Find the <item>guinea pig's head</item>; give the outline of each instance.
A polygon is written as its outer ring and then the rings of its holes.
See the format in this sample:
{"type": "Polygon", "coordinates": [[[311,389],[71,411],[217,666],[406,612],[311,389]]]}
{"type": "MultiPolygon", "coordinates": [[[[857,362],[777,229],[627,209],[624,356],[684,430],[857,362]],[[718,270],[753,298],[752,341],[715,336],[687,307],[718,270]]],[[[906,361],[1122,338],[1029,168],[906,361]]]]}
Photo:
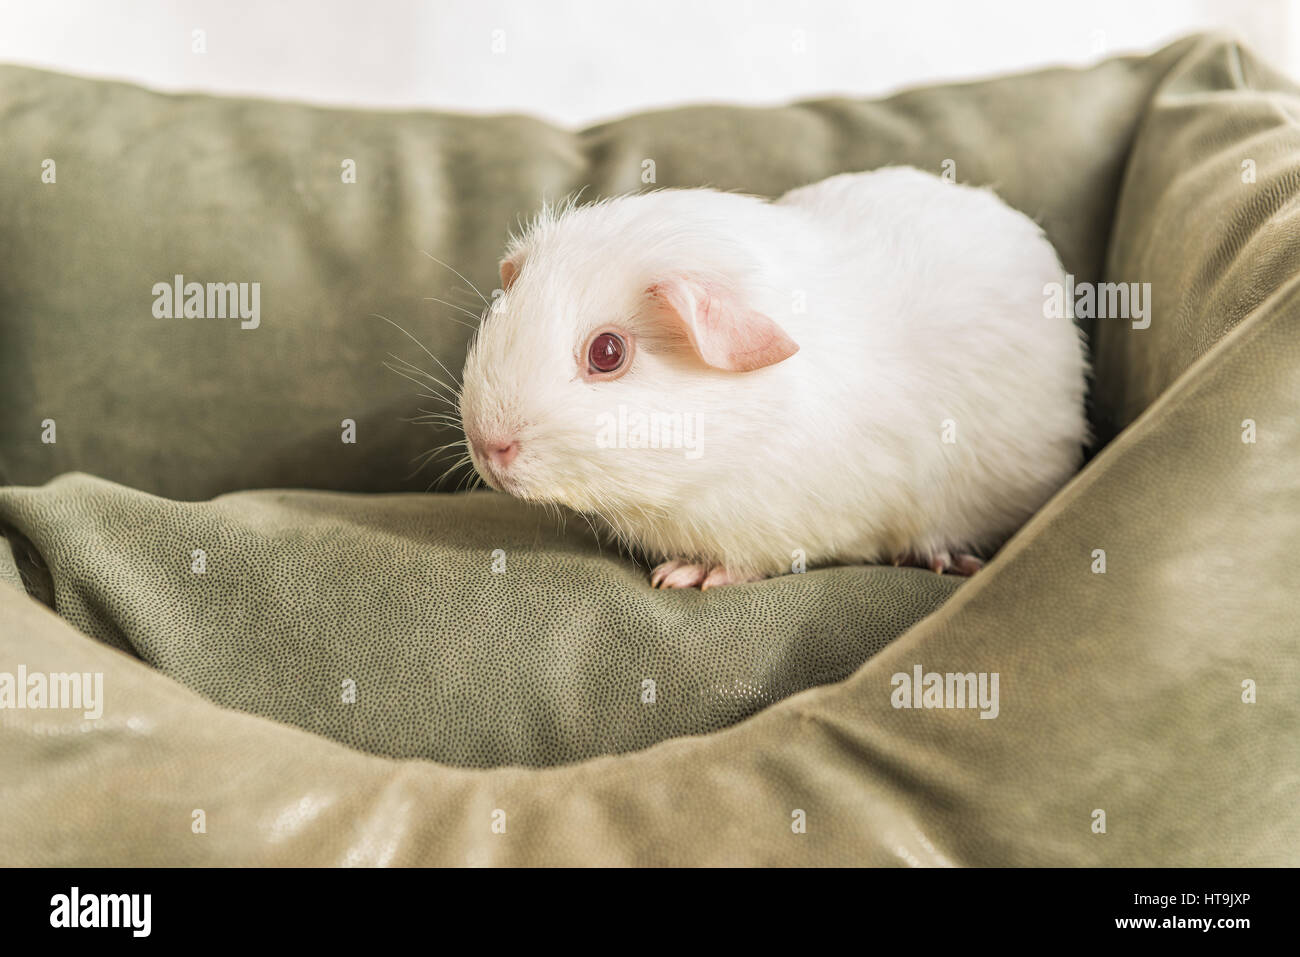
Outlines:
{"type": "Polygon", "coordinates": [[[799,349],[774,319],[756,309],[752,289],[755,267],[740,247],[722,237],[654,216],[646,223],[646,208],[621,209],[624,199],[543,215],[523,237],[513,242],[500,266],[501,284],[467,355],[459,409],[473,466],[488,485],[520,498],[600,514],[669,508],[692,487],[735,469],[735,461],[718,461],[727,445],[753,424],[735,413],[745,407],[743,379],[756,388],[755,378],[799,349]]]}

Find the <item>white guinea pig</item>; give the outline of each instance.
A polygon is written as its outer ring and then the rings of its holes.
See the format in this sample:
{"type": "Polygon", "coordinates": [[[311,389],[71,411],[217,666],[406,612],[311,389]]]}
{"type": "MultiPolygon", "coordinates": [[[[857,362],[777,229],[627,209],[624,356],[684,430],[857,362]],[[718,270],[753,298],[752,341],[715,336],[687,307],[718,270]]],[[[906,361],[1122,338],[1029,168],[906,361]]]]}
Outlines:
{"type": "Polygon", "coordinates": [[[835,176],[772,200],[705,189],[665,190],[546,210],[509,248],[500,268],[503,290],[484,317],[464,367],[460,411],[473,465],[489,485],[525,500],[562,505],[597,519],[625,545],[661,562],[651,575],[656,587],[705,587],[750,581],[814,565],[891,561],[968,575],[1077,470],[1089,432],[1084,411],[1087,365],[1081,334],[1068,318],[1047,318],[1043,287],[1065,280],[1057,255],[1037,225],[986,190],[957,185],[908,167],[835,176]]]}

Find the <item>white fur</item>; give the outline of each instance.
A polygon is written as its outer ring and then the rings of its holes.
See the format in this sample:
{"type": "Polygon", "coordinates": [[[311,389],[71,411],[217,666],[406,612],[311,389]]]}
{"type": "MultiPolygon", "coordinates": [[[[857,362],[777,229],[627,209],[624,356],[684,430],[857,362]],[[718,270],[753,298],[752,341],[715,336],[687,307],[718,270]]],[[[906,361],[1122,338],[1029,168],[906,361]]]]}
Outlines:
{"type": "Polygon", "coordinates": [[[734,579],[787,572],[798,550],[811,565],[889,561],[900,554],[991,550],[1043,505],[1077,468],[1088,432],[1084,411],[1086,360],[1080,334],[1069,320],[1044,317],[1044,285],[1064,279],[1056,253],[1037,225],[986,190],[951,184],[912,168],[840,175],[791,192],[776,201],[708,190],[665,190],[546,212],[509,250],[523,263],[519,277],[488,313],[466,362],[460,411],[469,434],[508,432],[521,443],[506,489],[525,499],[561,504],[604,520],[622,540],[657,558],[679,558],[725,568],[734,579]],[[792,358],[742,374],[709,369],[647,305],[646,289],[656,281],[685,273],[720,283],[777,322],[801,347],[792,358]],[[690,460],[681,449],[607,449],[596,445],[598,415],[629,409],[699,414],[702,456],[690,460]],[[633,329],[639,340],[630,371],[615,381],[584,382],[578,353],[590,335],[609,323],[633,329]],[[942,442],[945,419],[955,424],[955,444],[942,442]]]}

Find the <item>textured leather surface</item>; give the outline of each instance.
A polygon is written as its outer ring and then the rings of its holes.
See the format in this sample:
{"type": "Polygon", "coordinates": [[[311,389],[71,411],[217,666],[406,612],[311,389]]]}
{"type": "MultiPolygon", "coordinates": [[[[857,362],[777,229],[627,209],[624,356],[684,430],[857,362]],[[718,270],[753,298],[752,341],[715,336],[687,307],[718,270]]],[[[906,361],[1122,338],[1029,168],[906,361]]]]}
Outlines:
{"type": "MultiPolygon", "coordinates": [[[[1156,282],[1152,328],[1099,327],[1097,408],[1119,433],[972,581],[839,683],[796,693],[728,729],[559,768],[475,770],[378,757],[267,719],[222,708],[108,643],[143,634],[159,665],[194,636],[151,633],[155,614],[128,586],[144,574],[179,595],[193,527],[281,555],[275,534],[329,533],[333,514],[400,529],[402,500],[264,492],[182,507],[81,477],[2,493],[6,518],[26,528],[0,556],[4,579],[40,577],[27,551],[50,551],[48,586],[83,626],[116,621],[94,641],[34,599],[0,582],[0,669],[104,671],[107,707],[99,722],[67,711],[0,711],[0,851],[5,863],[898,864],[1300,864],[1300,664],[1294,544],[1300,537],[1300,297],[1300,211],[1289,166],[1266,157],[1300,154],[1297,92],[1226,41],[1207,38],[1176,45],[1146,61],[1118,61],[1084,73],[1053,73],[924,93],[907,130],[942,121],[979,132],[971,141],[1035,183],[1014,188],[1069,197],[1086,182],[1075,211],[1049,225],[1077,276],[1104,258],[1116,279],[1156,282]],[[929,672],[998,672],[1001,709],[992,721],[969,709],[895,709],[892,678],[919,665],[929,672]],[[181,557],[158,564],[87,542],[168,543],[181,557]],[[990,130],[1015,128],[1045,145],[1041,172],[1030,147],[998,143],[990,130]],[[1238,147],[1260,157],[1256,190],[1245,191],[1233,163],[1238,147]],[[1214,124],[1248,113],[1238,146],[1214,124]],[[192,833],[194,810],[205,812],[206,833],[192,833]],[[1242,442],[1245,419],[1256,423],[1255,443],[1242,442]],[[1107,552],[1106,573],[1095,573],[1095,549],[1107,552]],[[1255,703],[1243,701],[1243,681],[1258,689],[1255,703]],[[1049,136],[1029,116],[1052,117],[1049,136]]],[[[338,613],[339,595],[295,590],[300,575],[273,575],[261,584],[282,612],[304,602],[322,623],[338,613]]],[[[388,574],[395,605],[425,570],[359,565],[365,575],[388,574]]],[[[612,621],[610,608],[564,605],[578,635],[612,621]]],[[[594,561],[572,529],[559,544],[540,539],[565,562],[594,561]]],[[[786,605],[747,613],[774,630],[795,614],[786,605]]],[[[645,600],[628,567],[620,615],[645,600]]],[[[210,607],[190,594],[175,610],[179,622],[210,607]]],[[[811,576],[753,586],[748,595],[816,582],[811,576]]],[[[464,719],[489,726],[493,716],[467,702],[464,719]]],[[[797,147],[826,157],[832,144],[813,138],[797,147]]],[[[444,518],[434,513],[412,531],[434,535],[444,518]]],[[[507,661],[488,680],[518,680],[507,661]]],[[[887,120],[894,105],[862,113],[887,120]]],[[[260,628],[224,636],[238,644],[260,628]]]]}
{"type": "Polygon", "coordinates": [[[557,764],[645,747],[668,737],[716,731],[806,687],[844,679],[872,654],[940,605],[961,581],[916,569],[865,567],[823,569],[766,583],[700,593],[653,590],[646,569],[594,541],[583,522],[570,520],[564,532],[551,515],[488,491],[469,495],[364,495],[292,491],[237,492],[208,503],[177,503],[78,474],[39,488],[0,488],[0,517],[40,559],[23,567],[36,595],[48,594],[62,617],[90,636],[129,652],[220,704],[290,723],[376,754],[476,766],[557,764]],[[344,680],[355,682],[355,700],[344,703],[344,680]],[[193,550],[202,549],[202,573],[195,573],[193,550]]]}
{"type": "Polygon", "coordinates": [[[1096,360],[1095,409],[1102,437],[1117,433],[1147,407],[1203,353],[1297,278],[1296,204],[1300,191],[1300,173],[1294,131],[1300,120],[1292,83],[1232,44],[1225,44],[1212,56],[1189,57],[1176,65],[1160,86],[1139,131],[1125,176],[1107,260],[1108,280],[1150,282],[1159,321],[1139,332],[1120,322],[1099,322],[1092,335],[1096,360]]]}

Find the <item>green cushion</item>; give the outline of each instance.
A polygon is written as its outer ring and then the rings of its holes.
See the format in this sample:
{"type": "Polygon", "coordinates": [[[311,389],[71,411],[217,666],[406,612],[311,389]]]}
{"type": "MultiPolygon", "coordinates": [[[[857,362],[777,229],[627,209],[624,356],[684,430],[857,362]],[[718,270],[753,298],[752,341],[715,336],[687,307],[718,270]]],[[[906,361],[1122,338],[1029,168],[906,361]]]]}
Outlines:
{"type": "Polygon", "coordinates": [[[220,704],[287,722],[377,754],[476,766],[557,764],[641,748],[669,737],[715,731],[811,685],[840,680],[950,596],[959,580],[916,569],[869,567],[824,569],[771,582],[702,592],[652,590],[646,570],[591,539],[576,521],[563,534],[550,515],[488,491],[469,495],[351,495],[286,491],[236,493],[205,503],[175,503],[80,474],[37,488],[0,488],[0,516],[41,560],[19,566],[35,594],[48,596],[62,617],[89,635],[138,657],[220,704]]]}
{"type": "Polygon", "coordinates": [[[11,487],[0,491],[0,671],[103,672],[106,710],[98,720],[68,709],[0,712],[0,863],[1287,864],[1300,864],[1298,599],[1290,579],[1300,527],[1300,420],[1294,412],[1300,345],[1300,178],[1283,158],[1300,153],[1300,94],[1228,40],[1185,40],[1149,57],[908,93],[880,102],[829,101],[775,110],[694,109],[645,115],[571,134],[526,120],[344,112],[157,94],[20,70],[0,73],[7,143],[0,189],[4,403],[0,459],[11,487]],[[638,186],[642,158],[655,158],[659,185],[709,183],[769,194],[841,170],[904,162],[989,184],[1042,222],[1078,280],[1152,281],[1153,325],[1090,322],[1097,364],[1094,419],[1109,444],[968,584],[906,569],[833,569],[706,594],[657,595],[629,560],[496,497],[240,492],[202,504],[179,501],[271,484],[373,492],[423,489],[398,473],[430,437],[389,420],[415,405],[378,366],[382,352],[420,353],[368,311],[399,319],[452,365],[467,330],[416,311],[452,285],[419,250],[454,264],[487,291],[501,232],[540,200],[589,183],[599,195],[638,186]],[[260,329],[149,316],[150,286],[173,272],[266,282],[260,329]],[[928,671],[1000,675],[999,711],[895,708],[895,675],[928,671]],[[766,700],[853,672],[844,680],[788,696],[726,729],[766,700]],[[335,183],[339,160],[357,157],[359,184],[335,183]],[[57,185],[39,184],[43,156],[62,157],[57,185]],[[337,441],[343,416],[359,421],[358,445],[337,441]],[[45,417],[58,420],[58,443],[39,443],[45,417]],[[345,677],[356,679],[356,704],[338,698],[345,677]],[[561,768],[451,767],[574,762],[561,768]],[[1241,182],[1241,160],[1254,158],[1257,182],[1241,182]],[[656,703],[641,703],[643,679],[655,680],[656,703]],[[207,833],[191,833],[193,811],[204,810],[207,833]]]}

